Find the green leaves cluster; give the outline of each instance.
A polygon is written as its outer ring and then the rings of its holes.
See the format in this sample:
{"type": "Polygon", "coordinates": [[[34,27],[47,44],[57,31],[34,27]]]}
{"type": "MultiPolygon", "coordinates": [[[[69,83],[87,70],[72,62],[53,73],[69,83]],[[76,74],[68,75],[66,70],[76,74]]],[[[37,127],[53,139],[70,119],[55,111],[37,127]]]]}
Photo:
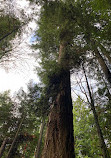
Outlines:
{"type": "Polygon", "coordinates": [[[8,136],[11,130],[11,127],[12,129],[14,124],[13,117],[14,119],[13,110],[14,104],[10,98],[9,96],[9,92],[5,92],[2,94],[0,94],[0,128],[1,126],[0,131],[0,136],[2,139],[6,136],[8,136]]]}
{"type": "Polygon", "coordinates": [[[6,157],[11,144],[14,138],[19,126],[22,119],[24,118],[23,122],[18,135],[15,143],[13,148],[11,152],[11,157],[22,157],[23,155],[27,157],[31,157],[34,156],[35,149],[36,149],[39,136],[41,122],[43,118],[46,119],[47,115],[47,110],[48,106],[44,99],[45,98],[43,93],[41,93],[42,88],[41,88],[36,85],[35,86],[30,85],[29,88],[28,94],[27,94],[22,90],[21,89],[16,97],[16,102],[12,101],[12,100],[9,95],[9,92],[5,92],[2,94],[0,94],[0,138],[0,146],[5,138],[7,138],[7,141],[5,151],[3,155],[4,158],[6,157]]]}
{"type": "Polygon", "coordinates": [[[74,125],[74,129],[75,147],[75,151],[77,158],[82,158],[80,157],[88,158],[92,158],[90,157],[97,158],[101,158],[102,154],[97,133],[95,124],[94,119],[94,117],[90,109],[87,104],[82,101],[80,97],[73,103],[74,125]]]}
{"type": "Polygon", "coordinates": [[[11,45],[10,40],[11,42],[12,38],[13,40],[18,31],[20,27],[20,20],[15,17],[13,17],[10,15],[0,15],[0,59],[4,56],[8,54],[8,53],[11,49],[11,45]]]}

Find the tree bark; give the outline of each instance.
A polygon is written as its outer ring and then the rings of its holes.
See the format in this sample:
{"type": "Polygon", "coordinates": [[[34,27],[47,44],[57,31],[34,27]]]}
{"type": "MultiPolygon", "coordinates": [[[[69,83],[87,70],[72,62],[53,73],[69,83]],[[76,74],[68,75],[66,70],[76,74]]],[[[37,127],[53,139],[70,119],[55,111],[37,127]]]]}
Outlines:
{"type": "Polygon", "coordinates": [[[72,104],[71,94],[70,75],[70,71],[66,68],[65,61],[65,44],[61,44],[63,45],[60,45],[59,54],[59,58],[58,62],[62,68],[61,75],[60,73],[59,79],[60,77],[59,91],[56,98],[54,105],[51,110],[49,115],[49,119],[47,127],[45,143],[43,152],[42,157],[43,158],[75,158],[74,151],[74,147],[73,128],[73,123],[72,104]],[[64,67],[65,64],[65,69],[64,67]]]}
{"type": "MultiPolygon", "coordinates": [[[[91,40],[90,38],[90,42],[91,46],[93,49],[95,53],[95,55],[103,71],[106,78],[110,85],[111,87],[111,73],[103,58],[99,51],[97,47],[98,47],[95,40],[91,40]]],[[[101,46],[103,45],[99,44],[99,45],[100,48],[105,48],[101,46]]],[[[106,53],[105,52],[105,54],[106,54],[106,53]]],[[[108,55],[107,54],[107,56],[108,56],[108,55]]]]}
{"type": "Polygon", "coordinates": [[[111,93],[109,88],[104,78],[103,74],[100,75],[102,75],[102,79],[106,87],[107,91],[107,96],[110,102],[111,102],[111,93]]]}
{"type": "Polygon", "coordinates": [[[1,146],[0,151],[0,158],[1,158],[5,149],[6,144],[7,142],[7,138],[5,138],[1,146]]]}
{"type": "Polygon", "coordinates": [[[45,120],[43,119],[41,126],[39,139],[38,142],[36,151],[35,158],[39,158],[40,156],[40,149],[42,141],[43,133],[45,124],[45,120]]]}
{"type": "Polygon", "coordinates": [[[109,54],[108,53],[104,53],[104,54],[107,58],[110,64],[111,64],[111,58],[109,54]]]}
{"type": "Polygon", "coordinates": [[[99,43],[100,48],[104,55],[104,57],[105,55],[108,60],[111,65],[111,58],[109,53],[111,52],[109,52],[100,44],[99,43]]]}
{"type": "Polygon", "coordinates": [[[103,132],[102,134],[101,128],[99,124],[98,115],[97,115],[94,103],[94,100],[92,96],[88,81],[85,70],[84,66],[83,65],[83,69],[86,81],[87,87],[88,90],[91,103],[90,103],[92,111],[93,111],[94,118],[97,130],[98,135],[100,142],[101,147],[103,155],[103,158],[110,158],[106,145],[104,141],[103,132]]]}
{"type": "Polygon", "coordinates": [[[8,152],[7,158],[11,158],[11,153],[13,149],[14,145],[19,133],[21,127],[24,120],[25,116],[24,116],[21,121],[19,125],[18,129],[15,136],[10,148],[8,152]]]}
{"type": "Polygon", "coordinates": [[[100,65],[104,73],[107,80],[110,84],[111,86],[111,73],[108,68],[103,58],[99,52],[98,49],[95,49],[95,54],[100,65]]]}

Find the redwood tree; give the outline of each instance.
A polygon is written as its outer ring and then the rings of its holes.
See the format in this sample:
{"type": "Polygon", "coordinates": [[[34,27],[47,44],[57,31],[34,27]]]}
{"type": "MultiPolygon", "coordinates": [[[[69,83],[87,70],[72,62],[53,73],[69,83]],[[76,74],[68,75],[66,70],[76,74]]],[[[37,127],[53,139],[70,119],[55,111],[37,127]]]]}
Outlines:
{"type": "Polygon", "coordinates": [[[67,5],[62,2],[55,2],[51,1],[53,2],[48,2],[44,3],[43,8],[42,6],[39,24],[39,30],[37,30],[37,33],[40,38],[39,44],[35,46],[40,49],[40,51],[42,70],[43,71],[39,72],[43,82],[44,83],[49,86],[46,87],[47,91],[47,95],[49,95],[49,100],[51,100],[51,104],[49,118],[47,127],[45,143],[42,155],[42,158],[56,158],[54,157],[61,158],[75,158],[74,151],[73,126],[72,102],[71,95],[70,74],[70,70],[71,68],[69,59],[70,57],[71,47],[72,41],[74,34],[74,25],[75,19],[72,19],[72,23],[70,23],[70,19],[74,16],[74,7],[71,5],[67,4],[67,5]]]}

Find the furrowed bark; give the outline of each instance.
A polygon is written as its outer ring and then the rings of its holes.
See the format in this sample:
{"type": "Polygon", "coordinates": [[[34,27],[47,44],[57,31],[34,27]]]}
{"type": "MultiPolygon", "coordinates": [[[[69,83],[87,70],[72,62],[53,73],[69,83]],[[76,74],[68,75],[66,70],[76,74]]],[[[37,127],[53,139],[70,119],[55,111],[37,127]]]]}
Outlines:
{"type": "Polygon", "coordinates": [[[87,87],[89,93],[90,101],[91,101],[90,105],[93,112],[95,122],[97,130],[98,135],[100,142],[101,147],[103,155],[103,158],[110,158],[106,145],[104,139],[103,134],[101,128],[99,124],[98,115],[97,115],[94,103],[94,99],[93,99],[91,91],[89,85],[85,70],[84,66],[82,66],[83,68],[84,73],[86,81],[87,87]]]}
{"type": "Polygon", "coordinates": [[[48,122],[46,136],[44,148],[42,156],[42,158],[75,158],[74,151],[74,147],[73,128],[73,123],[72,104],[71,93],[70,76],[70,72],[66,67],[67,64],[65,62],[65,44],[61,44],[60,46],[59,53],[59,58],[58,62],[62,68],[62,71],[60,75],[61,76],[60,79],[59,91],[56,98],[54,105],[51,110],[49,116],[49,120],[48,122]]]}

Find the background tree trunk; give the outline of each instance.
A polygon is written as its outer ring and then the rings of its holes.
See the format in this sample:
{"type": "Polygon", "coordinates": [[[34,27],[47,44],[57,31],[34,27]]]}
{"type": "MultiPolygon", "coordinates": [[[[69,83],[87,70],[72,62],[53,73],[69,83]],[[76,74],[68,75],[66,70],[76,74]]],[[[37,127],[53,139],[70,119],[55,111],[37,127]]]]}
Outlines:
{"type": "Polygon", "coordinates": [[[7,142],[7,138],[5,138],[1,146],[0,151],[0,158],[1,158],[5,149],[6,144],[7,142]]]}
{"type": "Polygon", "coordinates": [[[105,55],[111,65],[111,61],[110,52],[109,52],[100,44],[99,43],[100,48],[102,51],[104,55],[104,57],[105,55]]]}
{"type": "Polygon", "coordinates": [[[90,101],[91,108],[93,112],[95,122],[97,130],[97,131],[99,138],[102,151],[103,155],[103,158],[110,158],[106,145],[104,141],[103,132],[102,134],[101,128],[99,124],[98,115],[97,115],[94,103],[94,100],[92,96],[88,81],[85,70],[84,66],[83,65],[83,69],[86,81],[87,87],[89,94],[90,99],[91,103],[90,101]]]}
{"type": "Polygon", "coordinates": [[[43,133],[45,124],[45,120],[43,119],[41,126],[39,139],[38,142],[36,151],[35,158],[39,158],[40,156],[40,149],[42,141],[43,133]]]}
{"type": "Polygon", "coordinates": [[[11,158],[11,153],[13,149],[14,145],[19,133],[21,127],[24,120],[25,116],[24,116],[21,121],[19,125],[18,129],[15,136],[10,148],[8,153],[7,158],[11,158]]]}
{"type": "Polygon", "coordinates": [[[108,68],[103,58],[99,52],[97,48],[95,51],[95,54],[100,65],[104,73],[106,78],[110,84],[111,86],[111,73],[108,68]]]}

